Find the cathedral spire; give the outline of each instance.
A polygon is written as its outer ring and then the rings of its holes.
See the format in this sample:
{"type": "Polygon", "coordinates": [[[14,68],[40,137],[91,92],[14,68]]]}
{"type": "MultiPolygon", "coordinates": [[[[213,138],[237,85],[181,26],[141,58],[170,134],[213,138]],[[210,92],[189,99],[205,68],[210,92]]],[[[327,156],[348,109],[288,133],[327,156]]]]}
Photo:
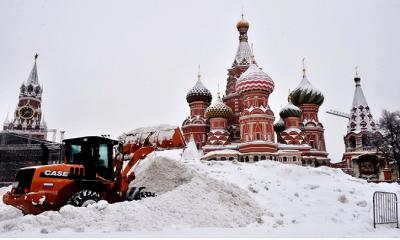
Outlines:
{"type": "Polygon", "coordinates": [[[198,66],[198,74],[197,75],[198,81],[201,81],[201,76],[200,63],[198,66]]]}
{"type": "Polygon", "coordinates": [[[306,74],[305,63],[305,57],[303,57],[302,62],[303,70],[302,68],[303,74],[303,78],[306,78],[306,74]]]}
{"type": "Polygon", "coordinates": [[[34,64],[29,76],[27,80],[27,84],[31,84],[36,85],[40,82],[38,82],[37,63],[36,64],[37,60],[37,59],[39,55],[36,53],[34,56],[34,64]]]}
{"type": "Polygon", "coordinates": [[[354,80],[356,84],[356,86],[361,86],[360,81],[361,83],[361,79],[358,72],[358,66],[356,66],[355,69],[355,75],[354,80]]]}
{"type": "Polygon", "coordinates": [[[350,114],[351,116],[348,127],[348,132],[372,131],[376,131],[376,126],[369,107],[362,89],[360,84],[361,80],[358,72],[358,68],[356,68],[355,77],[354,76],[355,86],[355,90],[350,114]]]}
{"type": "Polygon", "coordinates": [[[4,124],[4,125],[8,125],[9,123],[9,113],[8,111],[5,119],[4,124]]]}
{"type": "Polygon", "coordinates": [[[248,40],[247,32],[249,28],[249,23],[244,18],[244,16],[242,12],[242,17],[240,21],[236,24],[237,29],[239,32],[239,45],[238,49],[236,53],[235,59],[232,65],[232,69],[233,68],[237,66],[247,66],[255,62],[254,56],[252,50],[249,45],[248,40]]]}

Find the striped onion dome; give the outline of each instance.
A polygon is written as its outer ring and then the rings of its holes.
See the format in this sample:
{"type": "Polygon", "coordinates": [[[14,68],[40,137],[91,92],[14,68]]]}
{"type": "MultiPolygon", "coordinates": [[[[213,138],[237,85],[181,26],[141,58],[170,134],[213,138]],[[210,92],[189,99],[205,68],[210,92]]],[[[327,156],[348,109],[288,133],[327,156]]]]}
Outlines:
{"type": "Polygon", "coordinates": [[[316,88],[314,87],[308,79],[305,73],[305,69],[303,69],[303,78],[299,85],[291,92],[292,100],[293,104],[297,106],[301,105],[302,104],[315,104],[321,106],[324,101],[324,97],[322,93],[316,88]]]}
{"type": "Polygon", "coordinates": [[[240,93],[247,91],[259,90],[266,91],[269,93],[273,92],[274,88],[274,83],[272,79],[255,64],[251,64],[247,70],[243,73],[237,81],[236,86],[236,90],[240,93]]]}
{"type": "Polygon", "coordinates": [[[212,96],[210,92],[203,84],[199,78],[194,87],[187,92],[186,99],[188,103],[190,103],[196,101],[203,101],[211,104],[212,96]]]}
{"type": "Polygon", "coordinates": [[[302,113],[301,109],[294,105],[291,100],[291,96],[289,96],[288,103],[284,108],[283,107],[279,113],[279,114],[282,119],[284,119],[288,117],[301,117],[302,113]]]}
{"type": "Polygon", "coordinates": [[[205,114],[207,118],[214,118],[218,117],[225,118],[229,118],[231,117],[233,113],[232,109],[222,102],[222,101],[219,95],[216,101],[210,106],[206,109],[205,114]]]}
{"type": "Polygon", "coordinates": [[[283,122],[282,118],[280,118],[274,125],[274,130],[277,132],[283,132],[281,131],[285,130],[284,120],[283,122]]]}

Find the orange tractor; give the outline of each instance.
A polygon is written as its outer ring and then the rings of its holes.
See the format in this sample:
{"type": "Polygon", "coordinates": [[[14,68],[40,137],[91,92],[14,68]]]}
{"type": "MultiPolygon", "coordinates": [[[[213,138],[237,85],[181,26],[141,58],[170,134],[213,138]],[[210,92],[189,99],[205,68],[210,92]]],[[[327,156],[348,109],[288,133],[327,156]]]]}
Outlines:
{"type": "Polygon", "coordinates": [[[132,168],[149,154],[156,150],[160,150],[185,147],[185,142],[179,127],[159,130],[147,130],[127,135],[123,144],[111,139],[96,136],[68,139],[64,140],[64,164],[44,165],[18,169],[11,191],[6,193],[3,197],[3,202],[20,209],[25,214],[37,214],[50,210],[59,210],[62,206],[69,204],[76,206],[86,206],[101,200],[105,200],[111,203],[129,200],[136,200],[156,194],[144,191],[144,187],[130,189],[129,184],[136,178],[132,168]]]}

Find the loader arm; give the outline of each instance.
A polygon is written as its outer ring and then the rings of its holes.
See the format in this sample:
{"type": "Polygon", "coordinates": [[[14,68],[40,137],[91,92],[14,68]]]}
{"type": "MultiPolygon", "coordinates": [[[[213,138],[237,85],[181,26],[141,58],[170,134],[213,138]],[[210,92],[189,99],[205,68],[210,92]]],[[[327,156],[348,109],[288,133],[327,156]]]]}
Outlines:
{"type": "Polygon", "coordinates": [[[132,168],[141,160],[147,157],[151,153],[157,150],[164,150],[180,148],[184,148],[186,144],[184,139],[182,133],[179,128],[174,129],[164,130],[165,131],[172,131],[170,138],[166,138],[162,131],[157,131],[141,132],[137,135],[141,136],[145,135],[145,141],[137,141],[133,143],[126,143],[123,147],[123,153],[118,153],[114,160],[114,165],[116,168],[116,186],[117,190],[122,198],[123,199],[125,198],[129,188],[129,184],[136,178],[134,172],[131,172],[132,168]],[[123,161],[129,161],[125,168],[123,168],[123,161]],[[124,157],[128,153],[128,160],[124,157]],[[159,136],[164,136],[163,139],[159,136]]]}
{"type": "Polygon", "coordinates": [[[137,150],[135,152],[132,156],[127,165],[124,169],[120,169],[122,170],[119,187],[120,185],[120,187],[119,191],[122,198],[124,199],[128,190],[130,182],[134,180],[135,178],[134,172],[128,175],[128,174],[137,163],[141,160],[145,158],[149,154],[155,151],[155,148],[151,146],[148,147],[144,147],[140,148],[137,150]]]}

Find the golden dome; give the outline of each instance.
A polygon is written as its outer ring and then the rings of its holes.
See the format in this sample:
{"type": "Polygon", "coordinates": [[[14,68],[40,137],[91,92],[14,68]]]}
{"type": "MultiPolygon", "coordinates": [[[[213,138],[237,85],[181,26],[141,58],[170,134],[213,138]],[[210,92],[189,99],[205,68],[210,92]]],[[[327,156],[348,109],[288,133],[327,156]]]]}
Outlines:
{"type": "Polygon", "coordinates": [[[242,18],[236,25],[236,26],[238,30],[242,28],[247,28],[248,30],[249,26],[249,22],[242,18]]]}

